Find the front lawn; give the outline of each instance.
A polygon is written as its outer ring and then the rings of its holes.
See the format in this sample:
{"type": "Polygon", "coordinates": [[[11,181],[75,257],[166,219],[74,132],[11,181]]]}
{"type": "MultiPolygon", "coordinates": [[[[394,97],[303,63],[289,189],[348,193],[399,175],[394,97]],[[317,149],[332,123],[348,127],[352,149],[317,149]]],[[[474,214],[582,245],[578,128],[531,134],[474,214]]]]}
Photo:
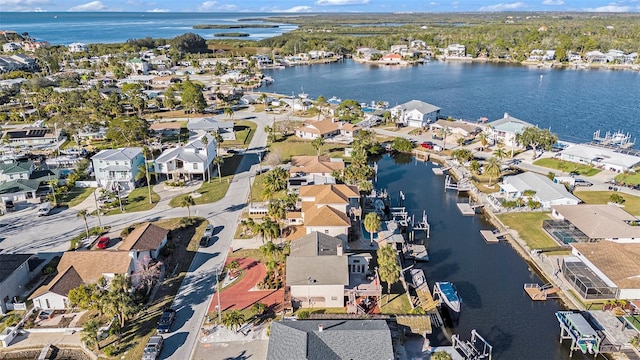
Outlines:
{"type": "Polygon", "coordinates": [[[553,169],[561,171],[561,175],[565,173],[576,172],[581,175],[586,176],[593,176],[601,172],[601,170],[591,166],[567,161],[554,158],[542,158],[537,160],[532,164],[553,169]]]}
{"type": "Polygon", "coordinates": [[[620,195],[625,201],[623,202],[624,210],[635,216],[640,216],[640,197],[635,196],[619,192],[609,191],[574,191],[574,195],[581,199],[583,201],[588,204],[607,204],[611,195],[616,194],[620,195]]]}
{"type": "Polygon", "coordinates": [[[66,204],[70,207],[76,206],[82,202],[89,197],[96,188],[72,188],[65,194],[57,199],[58,203],[66,204]]]}
{"type": "Polygon", "coordinates": [[[619,183],[630,185],[636,185],[640,184],[640,172],[638,172],[631,174],[627,174],[623,173],[619,174],[615,177],[615,180],[619,183]]]}
{"type": "Polygon", "coordinates": [[[223,141],[220,145],[224,147],[247,147],[250,143],[252,138],[255,133],[256,129],[256,123],[251,121],[244,120],[240,120],[235,122],[234,129],[236,140],[227,140],[223,141]]]}
{"type": "MultiPolygon", "coordinates": [[[[269,145],[271,152],[279,154],[282,160],[286,162],[290,160],[294,156],[300,156],[305,155],[310,156],[319,155],[315,148],[311,144],[311,140],[304,140],[292,135],[285,137],[278,135],[278,140],[269,145]]],[[[326,155],[330,157],[344,157],[344,149],[350,145],[331,143],[325,143],[321,149],[321,155],[326,155]]]]}
{"type": "MultiPolygon", "coordinates": [[[[264,174],[260,174],[255,176],[253,183],[251,187],[251,201],[256,202],[261,202],[265,201],[263,195],[263,191],[264,187],[263,182],[264,174]]],[[[281,190],[271,195],[271,198],[276,199],[281,199],[285,197],[288,191],[284,190],[281,190]]]]}
{"type": "MultiPolygon", "coordinates": [[[[161,197],[151,189],[151,194],[153,203],[149,203],[148,191],[147,186],[143,186],[133,190],[126,198],[123,198],[125,212],[129,213],[132,212],[146,211],[154,208],[159,201],[161,197]]],[[[114,208],[105,211],[105,215],[119,214],[121,212],[118,206],[114,208]]]]}
{"type": "Polygon", "coordinates": [[[548,212],[523,212],[521,213],[514,213],[498,214],[497,217],[507,226],[511,229],[516,230],[521,238],[525,241],[528,247],[532,249],[536,249],[555,248],[559,246],[557,242],[550,237],[542,228],[542,221],[550,219],[548,212]]]}

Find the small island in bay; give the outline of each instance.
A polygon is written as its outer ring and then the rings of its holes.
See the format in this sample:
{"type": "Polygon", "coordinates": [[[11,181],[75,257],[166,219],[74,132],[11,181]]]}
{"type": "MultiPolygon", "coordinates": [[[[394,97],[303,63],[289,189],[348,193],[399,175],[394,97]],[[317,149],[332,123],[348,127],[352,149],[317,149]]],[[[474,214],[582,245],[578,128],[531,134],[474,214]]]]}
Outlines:
{"type": "Polygon", "coordinates": [[[278,28],[280,25],[262,24],[206,24],[197,24],[193,25],[193,29],[233,29],[254,28],[278,28]]]}
{"type": "Polygon", "coordinates": [[[231,32],[227,33],[215,33],[214,36],[217,37],[249,37],[250,35],[249,33],[231,32]]]}

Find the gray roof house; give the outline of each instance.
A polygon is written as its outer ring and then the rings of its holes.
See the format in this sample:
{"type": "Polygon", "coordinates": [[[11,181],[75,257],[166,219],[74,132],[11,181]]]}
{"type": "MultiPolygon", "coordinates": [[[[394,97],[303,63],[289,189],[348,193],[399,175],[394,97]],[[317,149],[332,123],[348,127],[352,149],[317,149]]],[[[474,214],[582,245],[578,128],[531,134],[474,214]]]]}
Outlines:
{"type": "Polygon", "coordinates": [[[437,120],[441,109],[434,105],[418,100],[412,100],[410,101],[396,106],[390,109],[391,114],[396,118],[396,122],[411,127],[424,127],[428,124],[437,120]]]}
{"type": "Polygon", "coordinates": [[[516,146],[516,137],[523,132],[525,128],[534,126],[534,125],[511,116],[505,112],[503,118],[491,122],[486,125],[486,129],[489,133],[489,138],[493,140],[495,143],[500,142],[507,146],[516,146]]]}
{"type": "Polygon", "coordinates": [[[167,149],[155,160],[154,165],[156,173],[163,174],[168,178],[183,177],[187,177],[192,178],[193,175],[201,175],[203,180],[211,173],[208,170],[216,156],[217,143],[214,137],[207,132],[206,137],[208,140],[206,146],[201,139],[195,139],[183,146],[167,149]]]}
{"type": "Polygon", "coordinates": [[[31,254],[0,254],[0,314],[4,314],[9,310],[13,310],[13,304],[17,297],[22,296],[27,293],[27,289],[26,285],[34,278],[39,275],[39,272],[46,262],[31,254]]]}
{"type": "Polygon", "coordinates": [[[272,323],[267,354],[267,360],[340,360],[344,359],[357,360],[394,360],[394,354],[390,330],[385,320],[301,320],[295,321],[285,320],[272,323]]]}
{"type": "Polygon", "coordinates": [[[144,164],[144,158],[141,147],[126,147],[124,148],[102,150],[91,158],[93,167],[98,184],[103,187],[110,188],[116,183],[124,187],[125,190],[132,190],[135,186],[135,178],[138,172],[138,166],[144,164]]]}
{"type": "Polygon", "coordinates": [[[505,177],[500,185],[500,192],[508,198],[514,199],[524,196],[524,192],[528,190],[533,190],[537,193],[531,197],[535,200],[541,203],[543,209],[549,209],[553,206],[558,205],[576,205],[580,203],[580,199],[569,193],[563,184],[554,182],[547,177],[533,172],[525,172],[517,175],[505,177]]]}
{"type": "Polygon", "coordinates": [[[221,121],[217,119],[209,117],[203,118],[195,118],[191,119],[187,124],[187,130],[194,132],[200,131],[213,132],[218,132],[224,137],[224,133],[229,133],[233,134],[234,123],[231,121],[221,121]]]}

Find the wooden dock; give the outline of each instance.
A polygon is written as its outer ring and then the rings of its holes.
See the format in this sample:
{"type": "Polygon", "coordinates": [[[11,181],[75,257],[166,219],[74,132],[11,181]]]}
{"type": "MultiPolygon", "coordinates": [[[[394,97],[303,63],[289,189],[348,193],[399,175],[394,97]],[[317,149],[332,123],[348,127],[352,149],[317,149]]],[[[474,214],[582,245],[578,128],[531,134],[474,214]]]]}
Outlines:
{"type": "Polygon", "coordinates": [[[427,287],[423,288],[425,289],[419,288],[421,289],[415,289],[418,297],[418,303],[417,305],[421,307],[425,312],[429,312],[436,309],[439,302],[433,299],[433,298],[427,287]]]}
{"type": "Polygon", "coordinates": [[[481,230],[480,232],[482,236],[485,240],[486,241],[490,243],[496,243],[503,239],[504,237],[507,233],[501,233],[503,232],[497,233],[492,232],[494,231],[488,230],[481,230]]]}
{"type": "Polygon", "coordinates": [[[541,286],[536,283],[528,283],[524,284],[524,288],[525,292],[529,295],[532,300],[537,301],[546,301],[549,295],[556,294],[560,289],[556,287],[551,284],[546,284],[541,286]]]}

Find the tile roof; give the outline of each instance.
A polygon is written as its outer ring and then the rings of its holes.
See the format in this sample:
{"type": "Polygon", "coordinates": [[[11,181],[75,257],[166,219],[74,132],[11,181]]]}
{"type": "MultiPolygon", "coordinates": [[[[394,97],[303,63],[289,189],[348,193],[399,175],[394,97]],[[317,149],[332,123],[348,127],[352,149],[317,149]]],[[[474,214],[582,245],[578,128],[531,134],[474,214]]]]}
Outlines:
{"type": "Polygon", "coordinates": [[[389,360],[395,358],[393,348],[390,329],[384,320],[300,320],[296,321],[284,320],[272,322],[267,355],[267,360],[337,360],[345,359],[360,360],[389,360]],[[323,325],[323,331],[319,331],[319,325],[323,325]]]}
{"type": "Polygon", "coordinates": [[[142,251],[147,250],[154,250],[158,249],[162,242],[167,236],[168,230],[150,223],[146,223],[137,227],[127,236],[117,250],[123,250],[127,251],[134,250],[142,251]]]}
{"type": "Polygon", "coordinates": [[[304,226],[351,226],[350,218],[344,213],[330,206],[325,205],[320,207],[310,206],[303,211],[304,217],[304,226]]]}
{"type": "Polygon", "coordinates": [[[627,289],[640,289],[640,244],[630,244],[616,243],[608,241],[600,241],[591,243],[583,242],[570,244],[620,288],[627,289]]]}
{"type": "Polygon", "coordinates": [[[640,226],[632,226],[627,222],[637,221],[636,217],[628,213],[621,208],[615,205],[589,204],[584,204],[580,205],[561,205],[551,207],[591,239],[635,238],[640,240],[640,226]]]}
{"type": "Polygon", "coordinates": [[[356,186],[341,184],[331,184],[327,185],[316,185],[300,186],[300,197],[314,197],[317,204],[348,204],[350,198],[359,198],[360,196],[356,186]]]}
{"type": "Polygon", "coordinates": [[[345,167],[344,161],[340,159],[333,160],[326,156],[293,156],[291,162],[290,173],[304,173],[308,174],[313,173],[330,173],[335,170],[343,170],[345,167]]]}

